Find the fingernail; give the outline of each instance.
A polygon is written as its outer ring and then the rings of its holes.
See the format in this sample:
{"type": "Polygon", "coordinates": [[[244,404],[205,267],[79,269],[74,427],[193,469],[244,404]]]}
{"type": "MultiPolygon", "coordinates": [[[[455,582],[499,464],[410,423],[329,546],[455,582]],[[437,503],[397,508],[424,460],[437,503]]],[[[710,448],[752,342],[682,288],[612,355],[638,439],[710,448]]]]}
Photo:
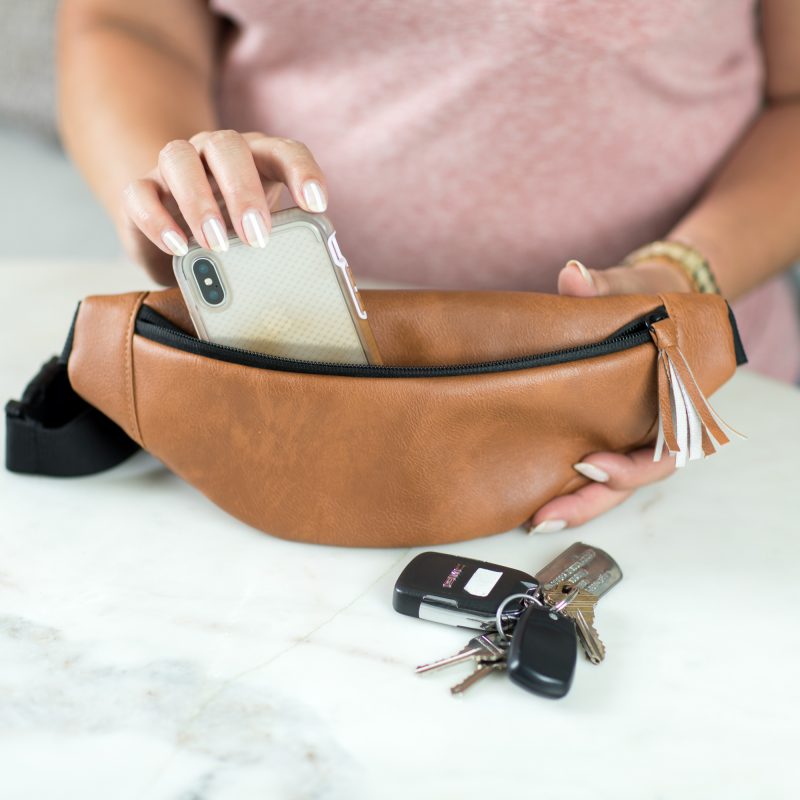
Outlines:
{"type": "Polygon", "coordinates": [[[324,212],[327,207],[327,202],[321,186],[316,180],[309,180],[304,183],[302,191],[304,201],[308,209],[314,212],[324,212]]]}
{"type": "Polygon", "coordinates": [[[202,230],[209,247],[216,252],[226,252],[229,248],[228,240],[226,234],[225,229],[217,217],[211,217],[202,224],[202,230]]]}
{"type": "Polygon", "coordinates": [[[565,520],[557,519],[549,519],[541,522],[530,531],[531,534],[540,533],[552,533],[560,531],[567,527],[567,523],[565,520]]]}
{"type": "Polygon", "coordinates": [[[580,262],[576,260],[572,259],[567,262],[566,267],[573,266],[577,267],[581,275],[586,283],[591,287],[594,285],[592,276],[588,269],[580,262]]]}
{"type": "Polygon", "coordinates": [[[176,256],[183,256],[187,254],[188,250],[188,245],[184,238],[174,230],[166,230],[161,234],[161,239],[165,246],[176,256]]]}
{"type": "Polygon", "coordinates": [[[573,468],[582,475],[594,481],[604,483],[608,482],[610,477],[606,471],[590,463],[580,462],[573,465],[573,468]]]}
{"type": "Polygon", "coordinates": [[[249,209],[243,214],[242,221],[242,225],[248,244],[253,247],[264,248],[266,247],[269,235],[261,213],[257,210],[253,209],[249,209]]]}

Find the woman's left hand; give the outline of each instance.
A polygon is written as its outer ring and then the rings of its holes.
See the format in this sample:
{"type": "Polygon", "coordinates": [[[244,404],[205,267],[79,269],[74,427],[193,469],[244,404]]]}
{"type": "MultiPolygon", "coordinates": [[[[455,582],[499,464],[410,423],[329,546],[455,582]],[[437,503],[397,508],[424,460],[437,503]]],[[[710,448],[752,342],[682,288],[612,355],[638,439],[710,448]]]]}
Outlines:
{"type": "MultiPolygon", "coordinates": [[[[590,483],[571,494],[559,496],[544,505],[534,514],[532,532],[551,532],[582,524],[623,502],[638,488],[671,475],[675,469],[673,457],[664,457],[658,462],[653,462],[653,447],[646,447],[626,454],[600,452],[587,455],[581,462],[573,465],[577,472],[590,479],[590,483]]],[[[602,270],[588,269],[577,261],[569,261],[559,274],[558,285],[559,294],[580,297],[589,297],[619,294],[674,292],[693,291],[689,278],[678,267],[667,262],[646,262],[632,267],[620,266],[602,270]]]]}

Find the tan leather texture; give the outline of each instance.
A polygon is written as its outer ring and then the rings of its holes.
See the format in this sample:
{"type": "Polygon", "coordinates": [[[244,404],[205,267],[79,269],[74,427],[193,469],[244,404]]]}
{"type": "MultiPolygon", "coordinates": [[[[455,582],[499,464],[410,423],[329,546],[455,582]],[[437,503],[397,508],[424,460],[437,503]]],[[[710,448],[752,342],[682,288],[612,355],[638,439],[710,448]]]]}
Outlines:
{"type": "MultiPolygon", "coordinates": [[[[501,532],[523,524],[546,500],[586,483],[571,466],[597,450],[627,451],[653,440],[657,426],[657,348],[652,342],[579,361],[507,371],[440,377],[360,377],[298,373],[245,366],[183,351],[132,332],[141,301],[189,333],[192,327],[177,289],[147,294],[88,298],[82,303],[76,323],[68,374],[76,391],[110,417],[167,466],[235,517],[273,535],[302,541],[353,546],[405,546],[439,544],[501,532]]],[[[386,365],[446,365],[476,363],[538,354],[596,343],[663,304],[667,307],[682,351],[704,393],[710,394],[732,375],[737,364],[726,303],[715,295],[626,296],[584,299],[516,292],[381,291],[362,291],[375,337],[386,365]]]]}

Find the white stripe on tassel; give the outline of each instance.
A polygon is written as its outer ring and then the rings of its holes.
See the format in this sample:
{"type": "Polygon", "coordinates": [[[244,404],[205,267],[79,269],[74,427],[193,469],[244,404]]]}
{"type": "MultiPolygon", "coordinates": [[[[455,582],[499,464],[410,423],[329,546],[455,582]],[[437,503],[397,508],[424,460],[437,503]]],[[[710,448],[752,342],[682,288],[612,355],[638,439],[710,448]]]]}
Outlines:
{"type": "Polygon", "coordinates": [[[653,461],[656,462],[660,461],[663,455],[663,451],[665,447],[665,443],[662,418],[659,412],[657,439],[654,450],[654,454],[653,461]]]}
{"type": "Polygon", "coordinates": [[[677,328],[670,317],[650,324],[650,332],[658,349],[657,372],[658,412],[658,433],[654,453],[654,462],[662,459],[665,449],[676,458],[676,467],[684,467],[689,461],[703,458],[728,442],[730,434],[746,439],[720,419],[708,402],[678,344],[677,328]]]}
{"type": "MultiPolygon", "coordinates": [[[[705,397],[703,396],[706,410],[719,427],[723,433],[730,437],[734,436],[745,441],[747,436],[734,429],[719,416],[705,397]]],[[[678,353],[689,376],[699,391],[699,386],[695,377],[693,371],[680,350],[679,349],[678,353]]],[[[706,431],[710,441],[715,450],[721,447],[724,443],[717,441],[711,431],[707,429],[706,431]]],[[[701,444],[701,453],[698,458],[704,457],[701,444]]],[[[682,381],[681,386],[685,388],[682,381]]],[[[703,423],[701,419],[701,428],[703,423]]]]}
{"type": "MultiPolygon", "coordinates": [[[[721,446],[704,423],[700,411],[696,407],[669,354],[665,351],[659,351],[659,369],[665,368],[668,376],[669,400],[673,428],[678,449],[674,451],[668,447],[665,440],[663,420],[659,411],[658,430],[654,453],[654,461],[660,461],[665,450],[676,459],[676,468],[685,467],[688,461],[702,459],[706,456],[703,447],[703,436],[705,431],[713,453],[721,446]]],[[[705,406],[704,411],[711,416],[725,434],[730,434],[744,439],[746,437],[733,429],[719,417],[701,393],[705,406]]],[[[688,363],[679,352],[689,376],[695,380],[688,363]]]]}
{"type": "Polygon", "coordinates": [[[677,406],[681,409],[680,413],[682,418],[677,427],[678,432],[677,436],[680,449],[676,459],[676,465],[681,467],[686,465],[688,455],[688,460],[695,460],[703,457],[702,442],[702,420],[690,398],[687,390],[670,360],[669,362],[670,380],[677,406]]]}

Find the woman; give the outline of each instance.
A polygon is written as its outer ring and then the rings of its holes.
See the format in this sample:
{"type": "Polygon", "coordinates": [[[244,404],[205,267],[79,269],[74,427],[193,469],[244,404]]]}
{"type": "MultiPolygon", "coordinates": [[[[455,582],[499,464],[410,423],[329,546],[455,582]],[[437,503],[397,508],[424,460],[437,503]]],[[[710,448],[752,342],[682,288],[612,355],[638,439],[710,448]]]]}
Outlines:
{"type": "MultiPolygon", "coordinates": [[[[64,0],[60,21],[61,126],[66,145],[115,220],[128,252],[162,283],[171,282],[170,255],[186,251],[187,233],[213,249],[226,249],[226,226],[257,248],[267,243],[271,210],[291,202],[315,213],[330,207],[344,249],[359,274],[448,287],[528,289],[583,296],[635,292],[690,291],[697,286],[686,259],[707,260],[725,297],[739,299],[740,326],[754,366],[786,380],[798,378],[800,343],[789,290],[777,276],[800,254],[800,3],[784,0],[667,0],[653,4],[623,0],[499,0],[493,3],[424,0],[281,3],[261,0],[174,0],[168,3],[115,0],[64,0]],[[632,266],[620,264],[627,253],[660,238],[682,244],[639,251],[632,266]]],[[[534,518],[537,531],[578,525],[624,500],[635,488],[671,473],[671,460],[653,463],[651,448],[626,455],[595,453],[574,467],[594,482],[541,508],[534,518]]]]}

